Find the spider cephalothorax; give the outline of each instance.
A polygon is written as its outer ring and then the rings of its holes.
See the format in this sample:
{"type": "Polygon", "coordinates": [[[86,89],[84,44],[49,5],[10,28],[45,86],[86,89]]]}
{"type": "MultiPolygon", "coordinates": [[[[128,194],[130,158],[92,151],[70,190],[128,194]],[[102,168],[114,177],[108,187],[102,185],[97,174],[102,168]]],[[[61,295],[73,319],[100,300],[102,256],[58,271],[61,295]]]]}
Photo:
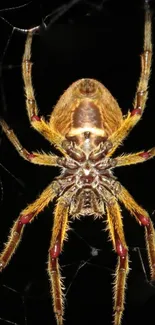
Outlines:
{"type": "MultiPolygon", "coordinates": [[[[84,138],[84,141],[80,143],[82,148],[88,148],[85,152],[73,142],[65,141],[63,147],[65,147],[67,154],[71,156],[70,158],[59,158],[58,162],[61,166],[65,167],[62,172],[62,175],[58,178],[59,184],[63,185],[63,192],[67,190],[70,186],[74,187],[74,193],[70,200],[71,202],[70,213],[72,216],[87,215],[89,214],[99,216],[103,216],[105,212],[104,202],[110,203],[109,204],[113,202],[113,198],[118,192],[120,188],[120,184],[116,180],[112,173],[112,168],[116,166],[116,160],[106,156],[108,152],[108,147],[109,149],[113,146],[108,140],[104,142],[100,140],[101,142],[95,150],[91,150],[92,148],[91,138],[95,139],[95,135],[92,135],[91,132],[87,132],[87,136],[84,134],[80,134],[80,138],[84,138]]],[[[77,137],[77,143],[78,141],[78,135],[77,137]]]]}
{"type": "Polygon", "coordinates": [[[114,167],[124,166],[143,162],[155,156],[155,147],[149,150],[131,154],[126,154],[112,158],[111,157],[117,148],[140,119],[145,107],[148,91],[148,83],[150,74],[152,53],[151,30],[151,19],[149,1],[145,0],[144,48],[141,57],[141,74],[134,100],[133,109],[123,116],[119,105],[110,93],[99,81],[92,79],[81,79],[73,83],[60,98],[55,107],[48,122],[38,115],[38,110],[33,90],[31,74],[32,65],[31,60],[31,47],[33,30],[29,30],[22,64],[26,98],[26,108],[31,125],[49,141],[56,146],[63,156],[35,152],[31,153],[24,149],[14,133],[8,126],[4,120],[0,120],[1,125],[4,131],[21,156],[29,162],[36,164],[61,167],[62,172],[42,193],[37,199],[23,210],[13,225],[9,238],[0,256],[0,271],[7,265],[20,241],[25,225],[33,220],[53,199],[58,198],[54,214],[53,231],[49,250],[48,271],[51,284],[51,293],[53,297],[53,302],[57,325],[62,325],[64,310],[62,284],[58,259],[68,230],[69,218],[91,215],[106,218],[107,226],[114,249],[118,256],[118,262],[115,275],[114,300],[114,325],[120,325],[124,306],[124,298],[126,279],[129,271],[128,260],[128,249],[125,239],[119,201],[129,210],[139,224],[145,227],[145,237],[151,273],[151,279],[155,281],[155,236],[153,224],[146,210],[137,204],[130,194],[116,179],[111,172],[114,167]]]}

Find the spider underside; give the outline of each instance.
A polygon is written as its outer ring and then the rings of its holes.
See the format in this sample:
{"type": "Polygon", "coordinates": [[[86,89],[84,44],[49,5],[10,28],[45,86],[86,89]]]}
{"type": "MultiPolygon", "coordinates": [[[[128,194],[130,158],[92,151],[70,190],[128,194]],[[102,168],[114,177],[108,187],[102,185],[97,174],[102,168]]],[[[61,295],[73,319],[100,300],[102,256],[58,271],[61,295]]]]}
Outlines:
{"type": "MultiPolygon", "coordinates": [[[[102,149],[97,156],[91,153],[87,156],[81,149],[81,153],[78,147],[72,145],[68,142],[70,149],[75,150],[75,154],[77,154],[77,149],[79,154],[76,161],[72,159],[66,160],[60,158],[59,163],[66,167],[63,171],[62,175],[57,179],[61,187],[64,188],[63,192],[69,188],[72,193],[68,205],[70,206],[69,213],[72,217],[78,217],[81,215],[92,215],[96,216],[101,217],[105,214],[105,203],[112,204],[115,195],[119,192],[120,186],[119,181],[118,183],[113,175],[111,170],[116,164],[115,159],[107,158],[108,157],[103,158],[107,150],[107,143],[110,149],[110,142],[107,142],[105,148],[102,144],[102,149]]],[[[90,137],[90,133],[87,132],[86,138],[91,144],[90,137]]]]}
{"type": "Polygon", "coordinates": [[[146,0],[145,5],[144,46],[141,56],[141,73],[133,105],[133,110],[129,111],[127,115],[123,117],[119,105],[107,89],[99,81],[92,79],[81,79],[73,83],[60,98],[54,109],[48,122],[38,115],[38,109],[33,90],[31,72],[32,68],[31,57],[31,46],[34,30],[29,30],[25,46],[22,64],[26,98],[26,108],[31,125],[61,152],[61,156],[36,152],[29,152],[21,145],[14,132],[9,127],[4,120],[0,120],[1,127],[18,152],[23,158],[34,164],[57,166],[61,167],[61,175],[54,180],[42,193],[37,199],[23,210],[13,225],[7,242],[0,256],[0,267],[1,271],[8,264],[20,241],[26,224],[33,221],[38,214],[55,198],[57,199],[54,215],[53,231],[49,251],[48,270],[51,286],[51,292],[57,325],[62,325],[64,312],[63,295],[63,287],[58,260],[68,228],[70,218],[80,218],[81,215],[99,217],[107,220],[107,227],[114,249],[118,256],[118,262],[115,274],[114,297],[114,325],[120,325],[124,306],[124,299],[126,279],[129,271],[129,265],[128,248],[125,240],[119,201],[129,210],[139,224],[145,227],[145,237],[151,275],[151,279],[155,281],[155,236],[153,224],[147,212],[142,207],[138,205],[129,193],[112,174],[114,168],[143,162],[155,156],[155,147],[149,150],[131,154],[126,154],[111,158],[117,148],[140,119],[144,110],[148,93],[148,83],[150,74],[152,53],[151,30],[151,16],[148,1],[146,0]]]}

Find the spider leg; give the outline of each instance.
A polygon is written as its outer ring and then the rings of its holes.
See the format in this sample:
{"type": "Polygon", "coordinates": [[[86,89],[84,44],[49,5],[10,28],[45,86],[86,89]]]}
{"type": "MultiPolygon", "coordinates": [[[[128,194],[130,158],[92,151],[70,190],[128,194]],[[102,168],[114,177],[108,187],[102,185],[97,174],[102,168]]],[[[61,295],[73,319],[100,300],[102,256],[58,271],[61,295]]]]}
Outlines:
{"type": "Polygon", "coordinates": [[[14,146],[18,152],[20,156],[21,156],[26,160],[27,160],[32,163],[41,165],[45,165],[56,166],[58,165],[57,161],[59,157],[55,155],[51,154],[49,154],[49,155],[43,152],[42,153],[34,152],[29,152],[22,146],[17,137],[12,129],[10,129],[6,122],[4,120],[0,119],[0,124],[3,130],[10,141],[14,146]]]}
{"type": "Polygon", "coordinates": [[[123,229],[122,220],[120,209],[120,208],[117,202],[115,201],[114,203],[110,205],[106,205],[108,222],[107,227],[109,231],[110,237],[112,241],[114,249],[118,255],[118,263],[116,269],[114,285],[114,325],[120,325],[123,312],[124,308],[125,293],[126,281],[129,270],[128,261],[128,249],[125,241],[123,229]]]}
{"type": "Polygon", "coordinates": [[[60,151],[63,152],[63,149],[61,148],[61,144],[64,139],[64,137],[54,130],[49,127],[48,123],[45,122],[42,117],[39,117],[38,112],[37,104],[35,98],[32,82],[32,78],[31,73],[32,69],[31,54],[31,48],[32,42],[33,32],[31,29],[28,33],[27,39],[25,45],[25,49],[22,62],[22,66],[23,78],[25,87],[26,103],[26,107],[30,123],[31,123],[32,127],[42,134],[43,136],[53,144],[57,146],[60,151]]]}
{"type": "Polygon", "coordinates": [[[148,94],[148,84],[151,70],[152,52],[151,29],[151,15],[150,11],[149,2],[146,0],[145,3],[145,15],[144,38],[144,43],[143,52],[141,55],[141,73],[140,78],[135,96],[133,107],[135,108],[130,112],[129,111],[127,116],[124,120],[122,124],[119,129],[110,136],[109,139],[112,143],[113,147],[112,148],[109,152],[109,156],[113,153],[126,137],[131,130],[136,124],[140,119],[142,115],[145,108],[145,106],[148,94]]]}
{"type": "Polygon", "coordinates": [[[66,202],[70,200],[72,194],[69,194],[69,190],[67,193],[66,191],[67,197],[67,201],[66,201],[65,196],[65,195],[60,198],[59,198],[55,211],[54,223],[53,228],[52,237],[49,252],[48,267],[48,271],[51,284],[51,289],[53,300],[54,311],[56,316],[57,321],[57,325],[62,325],[63,323],[64,306],[63,297],[63,286],[60,271],[58,260],[60,254],[62,249],[64,239],[66,239],[66,232],[68,229],[68,215],[70,202],[66,202]]]}
{"type": "Polygon", "coordinates": [[[119,200],[122,201],[126,208],[130,211],[132,215],[134,215],[139,224],[145,227],[145,237],[147,250],[150,268],[151,276],[151,280],[155,280],[155,233],[154,229],[153,224],[146,210],[145,210],[135,202],[135,201],[128,191],[122,186],[122,188],[118,196],[119,200]]]}
{"type": "Polygon", "coordinates": [[[143,151],[136,153],[130,154],[126,154],[119,156],[114,159],[116,163],[115,167],[124,166],[134,164],[141,163],[148,160],[149,159],[153,158],[155,155],[155,147],[153,147],[153,148],[147,151],[143,151]]]}
{"type": "Polygon", "coordinates": [[[21,239],[25,225],[28,223],[32,222],[37,215],[48,205],[50,201],[51,201],[55,198],[54,197],[58,195],[59,187],[58,183],[57,182],[53,182],[45,189],[39,197],[39,198],[29,205],[22,211],[17,219],[14,224],[10,232],[10,235],[6,244],[3,250],[0,255],[0,269],[2,272],[2,269],[6,267],[9,262],[19,243],[21,239]]]}

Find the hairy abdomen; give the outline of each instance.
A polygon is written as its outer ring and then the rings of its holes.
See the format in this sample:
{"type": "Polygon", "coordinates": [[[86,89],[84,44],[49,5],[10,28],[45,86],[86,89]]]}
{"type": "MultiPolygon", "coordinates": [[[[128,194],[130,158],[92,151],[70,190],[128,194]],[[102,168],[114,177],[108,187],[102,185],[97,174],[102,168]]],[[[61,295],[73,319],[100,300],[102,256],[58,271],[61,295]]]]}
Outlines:
{"type": "Polygon", "coordinates": [[[117,102],[107,89],[99,82],[93,79],[81,79],[72,84],[64,93],[56,105],[52,114],[50,121],[50,127],[54,128],[58,132],[62,135],[67,138],[72,138],[76,141],[78,145],[82,145],[84,141],[89,142],[92,146],[96,145],[104,139],[102,138],[106,138],[114,132],[121,124],[123,119],[121,110],[117,102]]]}

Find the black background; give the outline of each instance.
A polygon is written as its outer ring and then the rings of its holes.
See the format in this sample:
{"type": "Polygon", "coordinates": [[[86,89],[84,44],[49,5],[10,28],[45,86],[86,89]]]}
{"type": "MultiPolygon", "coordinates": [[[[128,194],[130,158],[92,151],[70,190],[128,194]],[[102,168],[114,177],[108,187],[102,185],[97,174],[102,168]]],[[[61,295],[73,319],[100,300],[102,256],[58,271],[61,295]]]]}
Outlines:
{"type": "MultiPolygon", "coordinates": [[[[0,54],[2,75],[1,80],[1,113],[18,136],[22,144],[29,150],[35,150],[54,151],[54,148],[35,131],[30,128],[25,108],[23,85],[21,70],[21,63],[26,35],[12,27],[24,29],[33,27],[40,24],[48,14],[52,14],[45,22],[47,26],[41,29],[40,35],[34,38],[32,49],[33,73],[33,80],[37,102],[41,113],[48,118],[58,98],[71,83],[79,78],[88,77],[96,78],[106,86],[117,100],[124,114],[131,108],[140,72],[140,55],[143,45],[143,1],[126,1],[78,1],[75,5],[70,1],[53,1],[52,4],[34,1],[20,9],[0,11],[0,54]],[[61,7],[65,3],[66,7],[61,7]]],[[[69,232],[69,240],[65,243],[63,253],[60,259],[65,286],[69,288],[66,298],[65,325],[88,324],[112,324],[112,289],[113,275],[117,258],[108,239],[107,233],[103,231],[106,225],[100,220],[94,221],[91,217],[75,221],[71,226],[73,230],[69,232]],[[93,246],[98,253],[96,257],[91,256],[93,246]]],[[[48,250],[51,234],[53,218],[53,203],[24,231],[23,240],[9,265],[0,276],[0,325],[10,321],[19,325],[56,324],[52,308],[48,278],[46,271],[48,250]]],[[[0,243],[2,249],[12,223],[26,205],[34,200],[59,172],[58,169],[30,164],[21,158],[3,134],[1,134],[0,170],[1,184],[0,243]]],[[[131,272],[128,279],[125,310],[122,325],[137,324],[155,324],[155,288],[149,284],[149,272],[144,240],[144,231],[127,212],[122,208],[123,217],[126,239],[129,246],[131,272]],[[147,283],[145,276],[136,247],[140,249],[148,279],[147,283]]],[[[155,216],[153,212],[155,208],[155,162],[152,160],[142,164],[117,169],[115,174],[134,197],[150,214],[155,223],[155,216]]],[[[147,150],[155,145],[155,67],[153,63],[149,92],[149,97],[145,113],[141,121],[135,128],[118,152],[135,152],[143,149],[147,150]]],[[[18,6],[25,3],[1,1],[1,9],[18,6]]],[[[153,12],[153,30],[155,23],[155,2],[151,1],[153,12]]],[[[155,35],[152,41],[155,45],[155,35]]]]}

